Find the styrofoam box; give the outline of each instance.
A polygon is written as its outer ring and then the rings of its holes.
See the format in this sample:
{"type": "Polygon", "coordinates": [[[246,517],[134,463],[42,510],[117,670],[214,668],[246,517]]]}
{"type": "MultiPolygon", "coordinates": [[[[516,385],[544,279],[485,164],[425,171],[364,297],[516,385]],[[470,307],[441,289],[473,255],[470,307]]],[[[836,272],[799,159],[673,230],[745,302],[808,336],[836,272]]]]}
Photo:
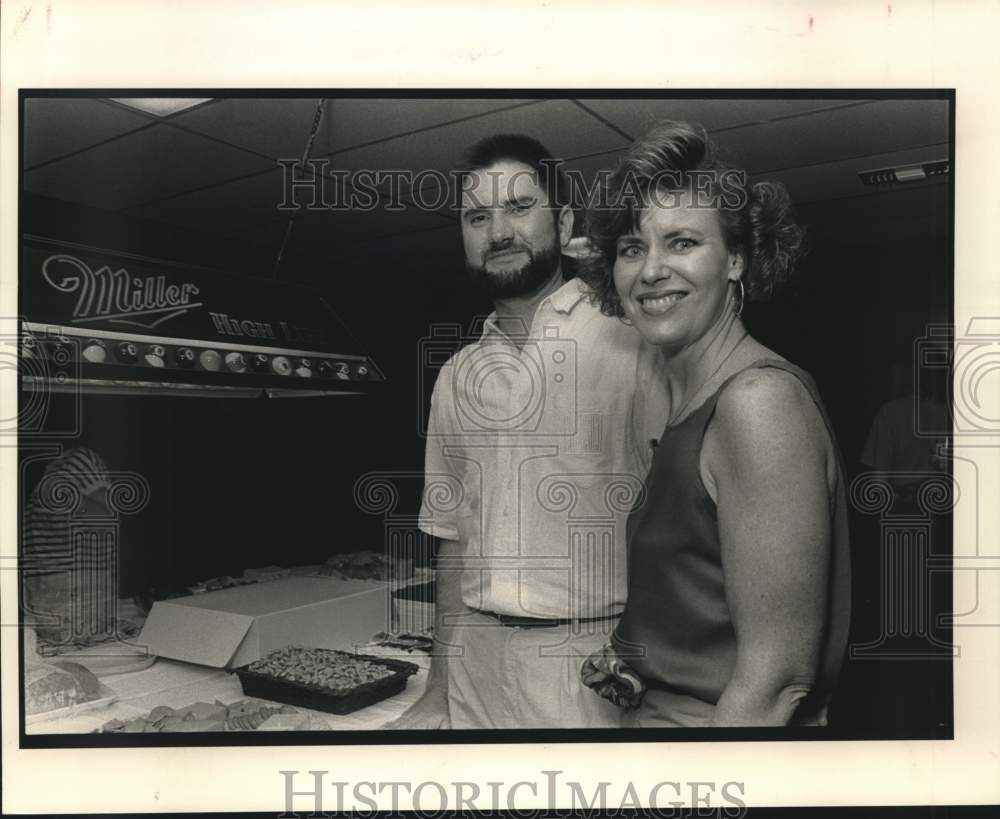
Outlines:
{"type": "Polygon", "coordinates": [[[260,658],[272,650],[291,645],[349,650],[369,640],[375,633],[387,630],[390,623],[390,592],[387,584],[361,580],[293,576],[286,578],[155,602],[137,642],[159,656],[220,668],[240,667],[260,658]]]}

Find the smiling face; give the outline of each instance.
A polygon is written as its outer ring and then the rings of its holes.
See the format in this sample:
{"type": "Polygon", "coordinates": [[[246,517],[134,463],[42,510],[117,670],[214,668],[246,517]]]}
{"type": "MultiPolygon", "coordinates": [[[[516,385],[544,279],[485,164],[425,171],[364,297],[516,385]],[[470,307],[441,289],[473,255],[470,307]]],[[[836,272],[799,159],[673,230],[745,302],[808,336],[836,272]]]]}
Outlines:
{"type": "Polygon", "coordinates": [[[504,160],[470,173],[463,197],[461,224],[467,267],[474,278],[483,283],[494,298],[524,296],[538,291],[559,272],[561,246],[569,240],[572,228],[572,212],[566,207],[555,217],[548,205],[548,198],[532,168],[520,162],[504,160]]]}
{"type": "Polygon", "coordinates": [[[692,207],[690,197],[683,195],[674,199],[658,197],[671,206],[653,203],[639,212],[638,231],[618,237],[613,268],[615,286],[626,315],[647,342],[680,350],[696,344],[725,316],[730,285],[743,273],[743,256],[728,250],[717,209],[692,207]]]}

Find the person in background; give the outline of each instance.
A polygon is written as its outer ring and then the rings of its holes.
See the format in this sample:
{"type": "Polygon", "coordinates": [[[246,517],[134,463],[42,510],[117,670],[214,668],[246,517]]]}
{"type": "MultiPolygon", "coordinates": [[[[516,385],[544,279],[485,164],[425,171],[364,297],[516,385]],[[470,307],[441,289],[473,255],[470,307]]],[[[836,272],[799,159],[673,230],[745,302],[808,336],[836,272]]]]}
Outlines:
{"type": "Polygon", "coordinates": [[[896,362],[892,368],[891,386],[893,397],[881,406],[873,420],[860,460],[864,465],[873,470],[886,473],[898,503],[913,508],[917,506],[916,489],[928,474],[943,471],[948,464],[939,447],[946,442],[939,437],[917,435],[918,417],[928,429],[943,430],[951,426],[948,409],[944,402],[928,392],[918,394],[914,387],[911,364],[896,362]]]}
{"type": "Polygon", "coordinates": [[[109,565],[107,556],[93,550],[84,537],[74,542],[74,528],[85,526],[88,520],[109,517],[106,495],[110,484],[107,466],[102,458],[91,448],[79,447],[69,450],[47,464],[42,477],[29,498],[22,521],[22,544],[21,573],[27,618],[41,640],[55,644],[92,642],[107,639],[113,633],[114,621],[94,617],[108,607],[106,596],[113,593],[114,582],[108,582],[107,573],[118,568],[114,562],[109,565]]]}
{"type": "Polygon", "coordinates": [[[723,163],[703,130],[687,123],[665,122],[634,143],[611,178],[603,206],[589,211],[587,233],[595,253],[587,272],[605,312],[632,324],[644,343],[639,379],[656,385],[668,419],[653,455],[644,501],[628,519],[628,599],[611,641],[583,664],[582,677],[598,693],[626,707],[632,726],[663,727],[823,724],[846,647],[850,604],[845,478],[833,433],[812,377],[748,335],[741,316],[746,299],[767,299],[792,273],[803,241],[784,188],[770,182],[747,183],[746,174],[723,163]]]}
{"type": "Polygon", "coordinates": [[[390,728],[468,728],[609,727],[620,724],[619,709],[591,695],[578,680],[581,660],[606,641],[625,599],[624,503],[607,500],[615,492],[639,491],[642,482],[629,420],[640,339],[628,327],[601,314],[591,301],[591,290],[577,278],[564,282],[561,255],[571,240],[574,213],[566,203],[565,181],[548,151],[530,136],[500,134],[471,147],[461,167],[461,229],[468,271],[488,292],[495,308],[477,337],[440,369],[433,391],[426,446],[426,480],[420,527],[440,540],[436,586],[435,652],[425,695],[390,728]],[[461,504],[442,511],[434,496],[445,484],[461,504]],[[604,528],[597,539],[573,532],[573,518],[604,528]]]}

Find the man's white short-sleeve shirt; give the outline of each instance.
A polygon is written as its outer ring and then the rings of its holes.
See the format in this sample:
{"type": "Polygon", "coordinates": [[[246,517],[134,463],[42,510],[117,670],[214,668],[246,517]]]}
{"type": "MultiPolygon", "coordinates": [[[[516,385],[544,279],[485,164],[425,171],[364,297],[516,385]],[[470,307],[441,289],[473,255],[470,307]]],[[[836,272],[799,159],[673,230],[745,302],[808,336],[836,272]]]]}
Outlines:
{"type": "Polygon", "coordinates": [[[486,320],[482,336],[453,355],[439,372],[433,393],[427,433],[425,486],[420,518],[422,530],[462,545],[461,589],[466,606],[502,614],[536,617],[585,618],[618,614],[626,595],[625,519],[642,490],[641,442],[637,441],[632,422],[640,335],[621,321],[604,316],[590,300],[587,286],[574,278],[540,303],[521,349],[497,326],[495,313],[486,320]]]}

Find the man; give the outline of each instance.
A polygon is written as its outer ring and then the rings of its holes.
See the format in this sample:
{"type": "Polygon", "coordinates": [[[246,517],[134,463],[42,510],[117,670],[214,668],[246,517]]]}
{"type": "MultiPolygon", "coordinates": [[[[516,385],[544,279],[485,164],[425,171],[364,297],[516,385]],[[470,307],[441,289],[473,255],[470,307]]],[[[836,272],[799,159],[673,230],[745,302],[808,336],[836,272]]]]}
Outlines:
{"type": "Polygon", "coordinates": [[[625,514],[642,489],[638,447],[630,422],[639,336],[629,326],[601,315],[579,280],[563,281],[561,254],[572,237],[573,213],[566,201],[565,181],[544,146],[524,135],[498,135],[479,142],[469,151],[462,169],[461,227],[468,271],[489,292],[495,309],[486,321],[480,338],[452,357],[438,375],[433,394],[426,452],[426,481],[420,528],[439,539],[435,652],[425,694],[392,728],[464,728],[613,727],[620,723],[619,710],[581,685],[578,674],[583,660],[607,641],[625,600],[625,514]]]}

